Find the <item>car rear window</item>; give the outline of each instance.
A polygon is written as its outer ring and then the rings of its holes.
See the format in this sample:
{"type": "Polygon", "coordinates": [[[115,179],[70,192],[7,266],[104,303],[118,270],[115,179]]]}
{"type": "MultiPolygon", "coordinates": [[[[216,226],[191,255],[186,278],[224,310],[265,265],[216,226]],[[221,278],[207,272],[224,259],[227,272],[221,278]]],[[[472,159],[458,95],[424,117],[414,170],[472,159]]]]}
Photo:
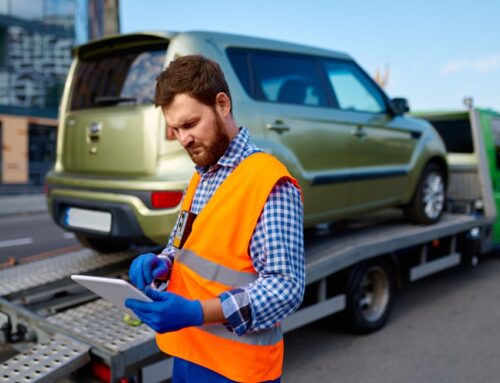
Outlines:
{"type": "Polygon", "coordinates": [[[166,46],[152,48],[144,47],[140,49],[115,51],[99,55],[93,55],[83,59],[78,62],[73,81],[70,108],[74,110],[125,104],[142,105],[154,103],[155,80],[162,70],[165,62],[166,46]]]}

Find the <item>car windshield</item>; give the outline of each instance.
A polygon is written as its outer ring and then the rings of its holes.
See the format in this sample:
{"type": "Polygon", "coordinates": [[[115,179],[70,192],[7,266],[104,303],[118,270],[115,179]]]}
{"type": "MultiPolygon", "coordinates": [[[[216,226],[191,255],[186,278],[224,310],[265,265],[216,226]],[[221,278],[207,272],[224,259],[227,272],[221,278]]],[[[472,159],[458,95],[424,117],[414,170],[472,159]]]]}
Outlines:
{"type": "Polygon", "coordinates": [[[79,61],[75,72],[71,100],[71,110],[84,109],[123,104],[143,105],[153,103],[156,77],[161,73],[165,60],[166,48],[160,48],[119,51],[102,55],[95,55],[79,61]]]}

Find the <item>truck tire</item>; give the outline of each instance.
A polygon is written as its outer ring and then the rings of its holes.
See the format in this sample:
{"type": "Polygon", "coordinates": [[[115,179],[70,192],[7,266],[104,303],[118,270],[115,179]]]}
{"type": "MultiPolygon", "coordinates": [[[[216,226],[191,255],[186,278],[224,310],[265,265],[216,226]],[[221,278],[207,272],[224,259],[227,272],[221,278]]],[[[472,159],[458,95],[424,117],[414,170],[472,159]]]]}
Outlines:
{"type": "Polygon", "coordinates": [[[425,167],[418,185],[412,200],[405,208],[405,213],[411,222],[419,224],[433,224],[439,220],[444,210],[446,187],[444,170],[436,164],[431,162],[425,167]]]}
{"type": "Polygon", "coordinates": [[[74,233],[77,239],[83,246],[104,254],[107,253],[119,252],[128,249],[129,244],[121,242],[110,240],[91,237],[78,233],[74,233]]]}
{"type": "Polygon", "coordinates": [[[393,301],[395,286],[394,267],[386,260],[375,260],[356,265],[352,270],[349,276],[346,288],[346,309],[343,314],[342,320],[344,328],[355,333],[362,334],[367,334],[378,330],[384,326],[387,322],[393,305],[393,301]]]}

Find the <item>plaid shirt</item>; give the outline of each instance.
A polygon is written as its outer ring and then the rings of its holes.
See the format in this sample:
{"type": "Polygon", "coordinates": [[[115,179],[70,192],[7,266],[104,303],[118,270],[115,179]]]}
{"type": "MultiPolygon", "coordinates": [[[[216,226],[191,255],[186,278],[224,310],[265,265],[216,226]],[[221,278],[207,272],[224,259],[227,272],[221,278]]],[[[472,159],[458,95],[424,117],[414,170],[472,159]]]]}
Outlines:
{"type": "MultiPolygon", "coordinates": [[[[299,190],[289,180],[281,180],[273,188],[262,211],[249,245],[249,253],[258,276],[257,280],[249,285],[224,292],[220,295],[223,313],[227,321],[227,327],[238,335],[269,328],[279,322],[298,308],[302,300],[305,286],[305,275],[303,233],[303,207],[299,190]]],[[[225,153],[216,164],[207,169],[196,167],[201,177],[194,196],[191,211],[198,215],[220,185],[239,164],[247,156],[260,150],[250,142],[248,130],[241,128],[237,136],[232,140],[225,153]]],[[[173,235],[171,235],[166,248],[161,253],[173,262],[176,250],[173,246],[173,235]]]]}

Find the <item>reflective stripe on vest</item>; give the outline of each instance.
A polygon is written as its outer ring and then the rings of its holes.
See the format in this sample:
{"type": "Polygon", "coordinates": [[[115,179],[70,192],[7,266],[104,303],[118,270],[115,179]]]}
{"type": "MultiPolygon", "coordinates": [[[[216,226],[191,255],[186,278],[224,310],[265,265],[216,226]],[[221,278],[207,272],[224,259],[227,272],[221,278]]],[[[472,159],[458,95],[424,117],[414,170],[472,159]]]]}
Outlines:
{"type": "Polygon", "coordinates": [[[229,286],[233,288],[245,286],[257,280],[257,275],[253,273],[236,271],[201,257],[188,249],[182,249],[175,255],[175,262],[181,263],[203,278],[229,286]]]}
{"type": "Polygon", "coordinates": [[[268,346],[276,344],[283,339],[283,333],[280,325],[275,326],[267,330],[263,330],[253,333],[249,333],[242,336],[238,336],[220,324],[209,324],[198,327],[199,329],[220,337],[237,342],[251,345],[262,346],[268,346]]]}

